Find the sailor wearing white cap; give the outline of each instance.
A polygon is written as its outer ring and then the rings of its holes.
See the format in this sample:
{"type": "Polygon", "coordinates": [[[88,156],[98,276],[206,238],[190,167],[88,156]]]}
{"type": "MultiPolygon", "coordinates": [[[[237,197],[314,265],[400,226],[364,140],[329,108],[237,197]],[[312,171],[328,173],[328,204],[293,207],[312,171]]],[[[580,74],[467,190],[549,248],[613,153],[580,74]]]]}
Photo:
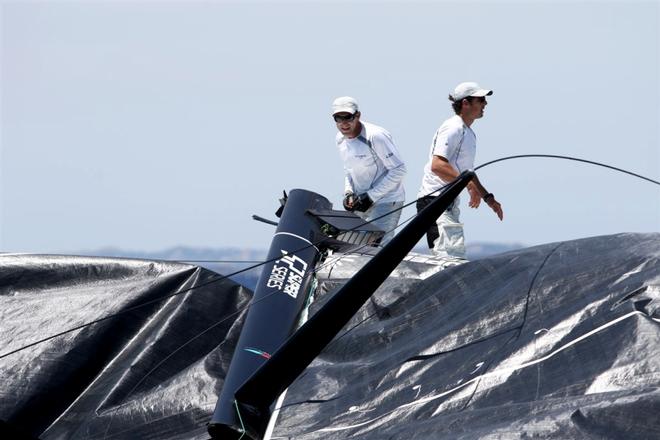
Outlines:
{"type": "Polygon", "coordinates": [[[343,204],[345,209],[354,212],[367,221],[373,220],[373,224],[386,232],[380,244],[384,244],[391,239],[398,224],[405,197],[403,182],[406,172],[405,165],[390,133],[383,128],[360,119],[361,115],[357,102],[354,98],[346,96],[335,99],[332,105],[332,115],[337,127],[336,143],[344,165],[345,179],[345,194],[343,204]]]}
{"type": "MultiPolygon", "coordinates": [[[[428,205],[437,194],[439,189],[452,181],[464,170],[473,169],[476,151],[476,136],[471,126],[475,120],[483,117],[487,102],[486,97],[493,94],[493,90],[481,88],[476,82],[463,82],[456,87],[449,97],[456,115],[446,120],[435,133],[430,149],[429,160],[425,167],[421,187],[418,194],[417,208],[418,212],[428,205]]],[[[459,198],[439,217],[436,223],[427,233],[428,244],[435,255],[459,262],[465,260],[466,256],[464,240],[463,225],[460,221],[459,198]]],[[[482,199],[493,210],[500,220],[504,219],[502,208],[492,193],[487,191],[476,176],[466,187],[471,198],[468,204],[472,208],[478,208],[482,199]]]]}

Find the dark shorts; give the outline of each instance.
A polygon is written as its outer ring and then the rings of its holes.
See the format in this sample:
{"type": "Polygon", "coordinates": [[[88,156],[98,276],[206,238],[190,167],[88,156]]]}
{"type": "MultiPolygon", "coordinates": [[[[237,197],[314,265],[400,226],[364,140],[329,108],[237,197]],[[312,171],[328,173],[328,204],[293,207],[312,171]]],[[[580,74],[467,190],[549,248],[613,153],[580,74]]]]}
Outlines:
{"type": "MultiPolygon", "coordinates": [[[[439,232],[438,227],[435,222],[427,231],[426,236],[429,249],[433,249],[434,243],[439,237],[439,232]]],[[[416,203],[416,207],[418,213],[437,198],[433,196],[424,196],[426,197],[419,198],[416,203]]],[[[447,208],[450,209],[453,203],[447,208]]]]}

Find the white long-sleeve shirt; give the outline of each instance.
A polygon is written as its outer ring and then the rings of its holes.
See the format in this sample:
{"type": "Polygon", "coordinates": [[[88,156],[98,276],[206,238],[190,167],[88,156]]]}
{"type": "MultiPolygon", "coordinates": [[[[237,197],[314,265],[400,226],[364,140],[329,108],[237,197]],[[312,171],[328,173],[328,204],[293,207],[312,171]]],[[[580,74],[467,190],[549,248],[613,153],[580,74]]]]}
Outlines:
{"type": "Polygon", "coordinates": [[[404,163],[390,133],[383,128],[365,121],[361,121],[362,129],[358,137],[350,139],[338,132],[336,140],[340,156],[344,164],[345,178],[345,192],[352,192],[356,194],[368,193],[369,197],[376,203],[397,202],[406,200],[403,181],[407,171],[404,163]]]}

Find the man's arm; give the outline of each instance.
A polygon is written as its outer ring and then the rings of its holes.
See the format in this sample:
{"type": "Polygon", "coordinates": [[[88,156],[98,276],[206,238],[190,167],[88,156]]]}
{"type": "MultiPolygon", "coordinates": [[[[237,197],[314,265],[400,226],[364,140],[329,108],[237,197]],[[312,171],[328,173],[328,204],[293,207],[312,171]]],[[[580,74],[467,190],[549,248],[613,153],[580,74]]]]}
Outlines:
{"type": "MultiPolygon", "coordinates": [[[[501,205],[492,194],[489,193],[481,183],[476,175],[472,179],[468,184],[467,189],[470,196],[469,206],[473,208],[478,208],[482,199],[487,203],[490,208],[494,211],[500,220],[503,220],[503,211],[501,205]]],[[[454,180],[459,174],[457,170],[451,165],[445,157],[434,155],[432,160],[431,167],[432,171],[444,181],[448,182],[454,180]]]]}
{"type": "Polygon", "coordinates": [[[468,185],[468,190],[470,193],[470,202],[469,207],[476,208],[479,206],[481,199],[494,211],[500,220],[503,220],[503,211],[500,203],[495,198],[493,194],[488,192],[481,183],[476,174],[468,185]]]}
{"type": "Polygon", "coordinates": [[[352,180],[349,175],[345,169],[344,186],[344,193],[353,193],[354,191],[354,186],[352,180]]]}
{"type": "Polygon", "coordinates": [[[450,164],[446,158],[442,156],[434,155],[432,160],[431,167],[432,172],[442,179],[443,181],[448,182],[453,181],[460,173],[450,164]]]}

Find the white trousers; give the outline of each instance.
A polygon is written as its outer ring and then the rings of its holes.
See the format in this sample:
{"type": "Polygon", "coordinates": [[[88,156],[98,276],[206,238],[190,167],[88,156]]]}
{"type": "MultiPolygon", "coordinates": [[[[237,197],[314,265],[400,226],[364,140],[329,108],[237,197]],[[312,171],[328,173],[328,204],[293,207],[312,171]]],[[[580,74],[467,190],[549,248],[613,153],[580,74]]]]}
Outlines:
{"type": "Polygon", "coordinates": [[[466,254],[463,224],[459,221],[460,210],[456,201],[450,209],[445,210],[441,216],[437,219],[436,224],[438,228],[439,237],[434,242],[433,250],[434,255],[441,257],[449,258],[466,259],[466,254]]]}

